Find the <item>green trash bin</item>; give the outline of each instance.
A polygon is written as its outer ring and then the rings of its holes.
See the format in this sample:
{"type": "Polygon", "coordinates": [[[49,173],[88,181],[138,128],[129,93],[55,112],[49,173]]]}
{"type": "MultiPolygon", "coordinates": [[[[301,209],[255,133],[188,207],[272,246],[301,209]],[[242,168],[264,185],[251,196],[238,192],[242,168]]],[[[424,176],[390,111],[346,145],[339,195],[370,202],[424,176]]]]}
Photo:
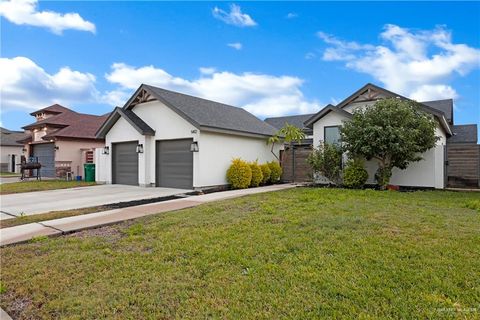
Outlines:
{"type": "Polygon", "coordinates": [[[84,164],[84,173],[85,181],[88,182],[95,182],[95,164],[91,163],[88,163],[84,164]]]}

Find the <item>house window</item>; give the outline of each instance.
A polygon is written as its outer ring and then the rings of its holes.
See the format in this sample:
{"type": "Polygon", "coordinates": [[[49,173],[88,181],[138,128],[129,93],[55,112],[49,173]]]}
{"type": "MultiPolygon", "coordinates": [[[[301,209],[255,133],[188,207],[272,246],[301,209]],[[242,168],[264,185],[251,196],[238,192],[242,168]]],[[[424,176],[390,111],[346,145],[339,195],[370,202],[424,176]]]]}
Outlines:
{"type": "Polygon", "coordinates": [[[340,133],[339,126],[326,126],[328,127],[324,127],[324,140],[326,143],[333,144],[340,144],[340,133]]]}
{"type": "Polygon", "coordinates": [[[94,161],[93,162],[94,158],[93,160],[94,156],[94,152],[92,151],[86,151],[86,163],[93,163],[94,161]]]}

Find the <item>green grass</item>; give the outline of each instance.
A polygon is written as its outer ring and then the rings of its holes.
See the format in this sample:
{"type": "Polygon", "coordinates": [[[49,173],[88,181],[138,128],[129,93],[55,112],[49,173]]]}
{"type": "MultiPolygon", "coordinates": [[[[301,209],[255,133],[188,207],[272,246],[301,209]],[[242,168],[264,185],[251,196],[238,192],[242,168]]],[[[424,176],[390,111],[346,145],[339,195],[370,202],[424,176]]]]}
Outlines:
{"type": "Polygon", "coordinates": [[[72,188],[79,187],[96,185],[96,182],[75,181],[55,180],[44,180],[40,181],[36,180],[32,180],[28,181],[21,181],[12,183],[0,184],[0,194],[4,195],[5,194],[19,193],[60,189],[72,188]]]}
{"type": "Polygon", "coordinates": [[[18,173],[8,172],[0,172],[0,177],[14,177],[18,176],[18,177],[22,175],[18,173]]]}
{"type": "Polygon", "coordinates": [[[118,225],[89,230],[57,238],[40,237],[27,244],[2,248],[1,306],[15,318],[108,319],[231,318],[237,319],[382,318],[405,319],[480,318],[480,212],[469,207],[478,202],[480,194],[436,191],[411,193],[301,188],[256,195],[204,205],[198,207],[144,218],[118,225]]]}

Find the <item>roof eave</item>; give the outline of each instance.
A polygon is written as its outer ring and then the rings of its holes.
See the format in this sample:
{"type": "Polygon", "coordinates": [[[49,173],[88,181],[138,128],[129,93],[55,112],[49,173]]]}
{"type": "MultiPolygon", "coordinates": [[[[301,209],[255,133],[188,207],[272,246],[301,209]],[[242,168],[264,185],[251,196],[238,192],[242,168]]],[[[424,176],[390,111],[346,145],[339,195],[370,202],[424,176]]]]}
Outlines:
{"type": "Polygon", "coordinates": [[[237,130],[220,128],[208,126],[200,126],[200,130],[202,131],[226,134],[244,136],[249,137],[264,138],[268,138],[274,136],[275,134],[273,131],[272,134],[260,133],[249,132],[237,130]]]}
{"type": "Polygon", "coordinates": [[[130,119],[120,107],[116,107],[110,115],[96,132],[95,137],[98,139],[105,139],[106,135],[108,132],[118,120],[121,116],[123,118],[142,135],[152,136],[155,135],[155,131],[145,123],[145,125],[149,128],[145,129],[140,128],[135,122],[130,119]]]}

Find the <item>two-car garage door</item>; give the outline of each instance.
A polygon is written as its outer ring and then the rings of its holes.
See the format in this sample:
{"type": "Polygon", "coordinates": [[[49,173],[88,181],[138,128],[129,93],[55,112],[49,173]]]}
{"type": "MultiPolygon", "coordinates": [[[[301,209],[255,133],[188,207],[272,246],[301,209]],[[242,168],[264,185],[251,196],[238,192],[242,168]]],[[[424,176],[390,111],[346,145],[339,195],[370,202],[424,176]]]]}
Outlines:
{"type": "MultiPolygon", "coordinates": [[[[156,186],[173,188],[192,189],[193,183],[193,155],[190,150],[190,146],[193,140],[191,139],[178,139],[174,140],[161,140],[156,142],[156,166],[155,170],[156,186]]],[[[131,142],[115,143],[112,146],[112,182],[118,184],[138,185],[138,174],[139,170],[138,155],[136,149],[138,141],[131,142]]]]}

